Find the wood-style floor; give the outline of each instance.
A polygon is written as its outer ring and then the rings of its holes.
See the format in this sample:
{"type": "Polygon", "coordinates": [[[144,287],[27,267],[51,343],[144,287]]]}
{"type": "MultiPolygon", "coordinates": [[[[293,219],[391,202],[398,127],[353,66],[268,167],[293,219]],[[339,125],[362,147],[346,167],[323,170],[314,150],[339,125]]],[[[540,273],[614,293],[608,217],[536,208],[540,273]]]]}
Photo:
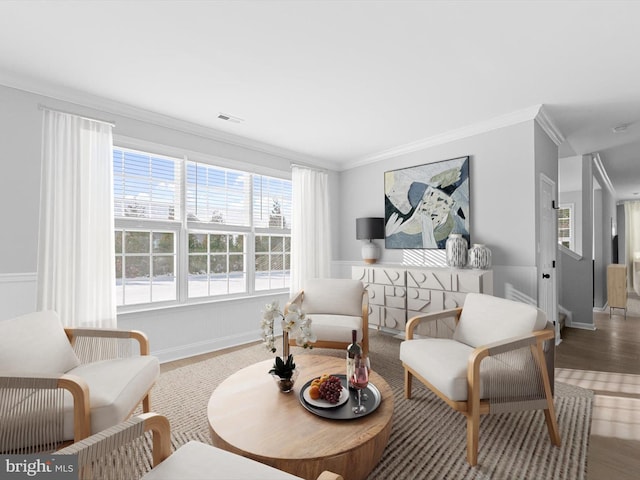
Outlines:
{"type": "Polygon", "coordinates": [[[591,432],[588,449],[587,480],[637,480],[640,476],[640,317],[627,315],[626,320],[622,310],[615,310],[610,319],[609,313],[594,313],[595,331],[565,328],[562,333],[563,342],[556,348],[556,366],[559,370],[556,380],[594,390],[595,394],[591,432]]]}
{"type": "MultiPolygon", "coordinates": [[[[640,476],[640,317],[624,316],[621,310],[615,310],[610,319],[609,313],[594,313],[595,331],[565,328],[562,333],[563,340],[556,350],[556,367],[560,370],[555,379],[590,389],[596,393],[588,451],[587,480],[638,480],[640,476]]],[[[160,369],[164,372],[230,351],[226,350],[163,364],[160,369]]]]}

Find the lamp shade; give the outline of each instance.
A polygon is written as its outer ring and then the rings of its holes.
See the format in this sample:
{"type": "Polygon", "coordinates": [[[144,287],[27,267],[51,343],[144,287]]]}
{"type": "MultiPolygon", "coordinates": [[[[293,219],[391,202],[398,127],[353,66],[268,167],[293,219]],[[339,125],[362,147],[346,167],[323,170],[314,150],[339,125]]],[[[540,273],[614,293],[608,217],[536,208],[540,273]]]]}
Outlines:
{"type": "Polygon", "coordinates": [[[384,228],[384,218],[380,217],[368,217],[364,218],[356,218],[356,239],[360,240],[365,239],[380,239],[384,238],[385,229],[384,228]]]}

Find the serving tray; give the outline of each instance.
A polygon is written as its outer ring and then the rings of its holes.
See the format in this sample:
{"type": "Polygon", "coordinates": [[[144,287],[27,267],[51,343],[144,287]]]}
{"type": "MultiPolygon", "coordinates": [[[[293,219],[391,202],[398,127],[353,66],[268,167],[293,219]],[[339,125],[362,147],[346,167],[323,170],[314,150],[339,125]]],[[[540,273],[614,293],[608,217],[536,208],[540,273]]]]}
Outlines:
{"type": "Polygon", "coordinates": [[[340,379],[344,389],[347,389],[349,393],[349,399],[343,404],[328,408],[324,407],[320,408],[313,406],[304,399],[304,391],[309,388],[313,379],[309,380],[301,389],[299,395],[300,402],[305,409],[318,416],[330,419],[339,420],[351,420],[361,418],[375,411],[381,403],[381,395],[378,389],[371,382],[362,392],[368,395],[368,400],[362,400],[362,403],[367,409],[366,413],[358,414],[353,413],[352,408],[358,404],[357,399],[357,390],[348,390],[346,375],[342,374],[332,374],[340,379]]]}

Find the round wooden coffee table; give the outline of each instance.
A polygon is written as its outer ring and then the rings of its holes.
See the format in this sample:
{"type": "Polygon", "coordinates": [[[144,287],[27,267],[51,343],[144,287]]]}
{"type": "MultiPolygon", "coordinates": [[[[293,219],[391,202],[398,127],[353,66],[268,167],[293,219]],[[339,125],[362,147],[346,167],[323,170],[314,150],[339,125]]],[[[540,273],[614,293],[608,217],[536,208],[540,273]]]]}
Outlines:
{"type": "Polygon", "coordinates": [[[295,356],[296,365],[302,369],[292,393],[285,394],[280,392],[268,372],[274,360],[268,360],[244,368],[224,380],[213,392],[208,405],[208,417],[213,443],[217,447],[245,456],[306,479],[315,480],[322,471],[327,470],[337,473],[350,480],[364,480],[378,463],[388,442],[392,425],[393,397],[390,387],[381,376],[372,371],[369,380],[380,392],[382,400],[378,408],[366,416],[351,420],[334,420],[320,417],[305,409],[300,403],[299,396],[300,390],[308,381],[324,373],[337,374],[344,373],[346,360],[329,356],[301,354],[295,356]]]}

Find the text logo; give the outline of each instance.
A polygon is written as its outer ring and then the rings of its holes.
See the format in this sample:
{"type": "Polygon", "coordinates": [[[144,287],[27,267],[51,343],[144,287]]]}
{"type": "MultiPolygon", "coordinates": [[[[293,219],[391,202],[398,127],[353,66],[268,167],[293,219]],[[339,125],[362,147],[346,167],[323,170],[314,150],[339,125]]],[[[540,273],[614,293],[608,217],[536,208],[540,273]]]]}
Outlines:
{"type": "Polygon", "coordinates": [[[44,454],[42,455],[10,455],[0,456],[0,480],[21,480],[28,479],[67,480],[77,480],[78,464],[77,455],[66,455],[44,454]]]}

